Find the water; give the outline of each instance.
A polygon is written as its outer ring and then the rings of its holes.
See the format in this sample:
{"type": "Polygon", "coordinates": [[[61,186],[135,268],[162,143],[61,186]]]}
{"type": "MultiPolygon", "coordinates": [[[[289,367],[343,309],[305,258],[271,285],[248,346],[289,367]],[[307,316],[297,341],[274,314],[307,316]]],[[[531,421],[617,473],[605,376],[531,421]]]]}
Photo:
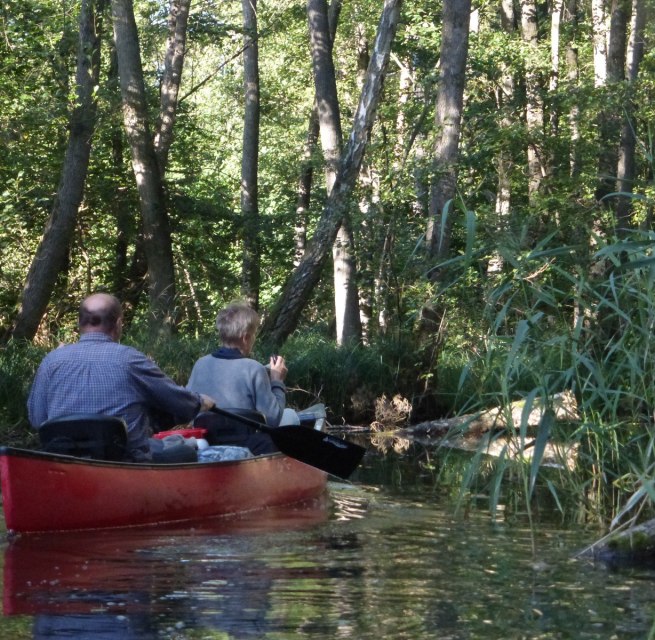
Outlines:
{"type": "Polygon", "coordinates": [[[392,453],[369,461],[352,483],[331,483],[327,499],[303,507],[285,508],[186,527],[24,537],[4,546],[3,616],[0,620],[0,638],[193,639],[261,638],[272,639],[447,639],[570,638],[617,639],[648,638],[655,618],[654,572],[647,567],[613,570],[574,558],[576,552],[597,537],[598,532],[559,525],[554,517],[543,517],[531,531],[526,518],[516,514],[494,523],[483,508],[456,515],[451,504],[434,492],[431,478],[410,454],[399,461],[392,453]]]}

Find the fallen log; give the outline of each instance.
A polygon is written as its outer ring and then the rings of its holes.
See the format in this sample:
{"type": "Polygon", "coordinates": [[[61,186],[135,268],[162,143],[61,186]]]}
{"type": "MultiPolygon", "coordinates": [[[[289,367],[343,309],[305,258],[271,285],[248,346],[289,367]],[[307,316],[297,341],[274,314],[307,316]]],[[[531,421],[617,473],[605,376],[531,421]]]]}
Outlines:
{"type": "MultiPolygon", "coordinates": [[[[485,455],[498,458],[502,455],[507,459],[519,461],[531,461],[534,456],[536,438],[528,437],[521,439],[514,436],[484,434],[481,438],[476,438],[457,436],[444,438],[438,446],[472,452],[482,451],[485,455]]],[[[573,470],[577,462],[579,443],[553,442],[545,443],[541,456],[540,466],[554,467],[564,469],[573,470]]]]}
{"type": "Polygon", "coordinates": [[[613,532],[596,542],[577,554],[578,558],[589,558],[610,565],[623,565],[651,563],[655,565],[655,518],[643,523],[632,526],[624,530],[613,532]]]}
{"type": "MultiPolygon", "coordinates": [[[[542,398],[535,399],[526,417],[525,415],[525,400],[513,402],[508,409],[494,408],[479,413],[423,422],[393,432],[394,437],[407,438],[417,441],[433,442],[439,438],[439,446],[467,451],[481,451],[485,454],[494,457],[504,455],[507,459],[530,461],[534,456],[536,440],[536,429],[544,417],[546,410],[550,410],[552,416],[556,421],[573,422],[580,420],[576,399],[572,392],[566,391],[550,396],[546,401],[542,398]],[[527,427],[523,438],[517,437],[524,420],[527,427]]],[[[575,443],[558,442],[550,441],[545,444],[541,454],[540,465],[571,469],[575,468],[579,445],[575,443]]]]}
{"type": "MultiPolygon", "coordinates": [[[[470,414],[419,423],[403,430],[408,435],[438,437],[443,437],[456,430],[465,437],[474,438],[480,438],[484,433],[506,429],[509,425],[518,430],[524,420],[525,400],[512,402],[508,410],[498,407],[474,414],[470,414]]],[[[568,390],[551,396],[546,402],[543,398],[536,398],[526,419],[527,425],[533,429],[539,425],[547,408],[552,410],[555,419],[559,421],[574,422],[580,419],[576,399],[572,392],[568,390]]]]}

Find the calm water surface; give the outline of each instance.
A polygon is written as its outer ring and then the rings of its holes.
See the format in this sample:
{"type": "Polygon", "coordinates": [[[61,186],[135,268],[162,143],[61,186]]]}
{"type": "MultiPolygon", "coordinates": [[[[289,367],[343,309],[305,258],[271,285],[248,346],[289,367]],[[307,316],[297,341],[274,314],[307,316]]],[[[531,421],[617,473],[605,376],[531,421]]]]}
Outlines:
{"type": "Polygon", "coordinates": [[[266,638],[376,639],[570,638],[619,639],[648,638],[655,618],[655,572],[645,567],[615,571],[573,558],[575,552],[594,540],[599,533],[552,524],[554,518],[546,518],[531,531],[526,518],[516,516],[493,524],[483,506],[460,516],[432,491],[432,482],[418,472],[411,454],[401,462],[389,456],[369,459],[351,484],[331,484],[325,501],[300,508],[279,509],[228,520],[216,520],[189,527],[26,537],[4,545],[3,588],[4,615],[0,620],[0,638],[191,639],[266,638]]]}

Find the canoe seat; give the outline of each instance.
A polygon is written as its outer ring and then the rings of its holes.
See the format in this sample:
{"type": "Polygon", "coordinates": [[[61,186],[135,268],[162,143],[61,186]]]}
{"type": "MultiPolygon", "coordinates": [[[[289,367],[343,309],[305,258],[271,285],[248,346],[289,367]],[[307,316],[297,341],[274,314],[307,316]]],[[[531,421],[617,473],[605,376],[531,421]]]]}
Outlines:
{"type": "MultiPolygon", "coordinates": [[[[224,415],[211,412],[202,412],[194,419],[193,426],[207,429],[206,438],[210,446],[232,446],[247,447],[255,456],[279,451],[268,435],[260,432],[248,425],[224,415]]],[[[234,408],[226,408],[224,410],[260,423],[266,424],[265,416],[259,412],[254,410],[234,408]]]]}
{"type": "Polygon", "coordinates": [[[113,416],[93,414],[75,414],[54,419],[43,423],[38,429],[39,436],[42,450],[47,452],[74,456],[84,458],[117,461],[125,460],[127,447],[127,425],[123,419],[113,416]]]}

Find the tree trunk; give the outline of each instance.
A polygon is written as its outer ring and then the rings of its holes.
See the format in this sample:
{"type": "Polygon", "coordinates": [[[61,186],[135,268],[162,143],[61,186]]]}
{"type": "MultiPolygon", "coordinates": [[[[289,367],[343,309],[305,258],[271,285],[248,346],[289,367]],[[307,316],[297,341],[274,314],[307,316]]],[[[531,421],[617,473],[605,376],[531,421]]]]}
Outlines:
{"type": "MultiPolygon", "coordinates": [[[[554,96],[559,87],[560,51],[560,32],[563,4],[563,0],[554,0],[551,12],[551,35],[550,39],[551,49],[551,68],[549,86],[549,93],[554,96]]],[[[559,130],[559,112],[557,108],[552,108],[550,116],[550,134],[553,138],[557,138],[559,130]]]]}
{"type": "MultiPolygon", "coordinates": [[[[130,241],[135,234],[133,230],[134,225],[133,214],[128,205],[125,186],[119,186],[116,191],[115,196],[110,203],[110,208],[116,221],[115,259],[113,268],[112,291],[123,303],[127,302],[126,295],[130,285],[128,277],[128,250],[130,241]]],[[[123,157],[124,149],[124,139],[121,126],[112,117],[110,128],[111,160],[111,173],[117,185],[123,185],[127,173],[123,157]]],[[[116,49],[112,41],[110,53],[110,60],[107,83],[110,96],[110,106],[112,114],[121,112],[121,100],[116,49]]],[[[134,306],[130,300],[127,307],[134,306]]],[[[143,273],[140,281],[147,274],[143,273]]]]}
{"type": "MultiPolygon", "coordinates": [[[[326,181],[328,197],[332,189],[337,175],[342,145],[342,133],[335,70],[332,55],[334,30],[329,23],[327,0],[308,0],[308,18],[321,144],[326,165],[326,181]]],[[[341,345],[348,342],[361,340],[361,327],[359,312],[352,228],[347,212],[338,231],[332,250],[333,261],[334,295],[337,344],[341,345]]]]}
{"type": "MultiPolygon", "coordinates": [[[[360,220],[358,262],[359,294],[359,313],[362,343],[368,345],[372,334],[378,327],[373,324],[373,314],[376,307],[376,290],[384,297],[383,283],[375,278],[379,275],[385,277],[385,273],[378,274],[377,269],[387,261],[376,264],[376,252],[383,249],[384,230],[389,227],[384,212],[384,207],[380,206],[379,174],[365,158],[360,171],[358,192],[360,193],[358,207],[360,220]],[[375,288],[377,284],[381,285],[379,289],[375,288]]],[[[403,157],[405,138],[405,124],[403,108],[408,100],[407,86],[409,82],[407,69],[395,59],[396,64],[401,67],[399,107],[396,123],[396,141],[393,154],[395,160],[394,171],[399,172],[403,157]]],[[[369,43],[364,25],[358,25],[356,32],[357,66],[357,87],[361,91],[370,59],[369,50],[369,43]]],[[[386,175],[391,176],[391,168],[386,166],[386,175]]]]}
{"type": "Polygon", "coordinates": [[[376,37],[373,53],[349,138],[345,147],[334,186],[326,202],[311,243],[298,267],[294,270],[264,323],[261,333],[274,344],[280,345],[297,326],[300,315],[321,275],[321,271],[330,248],[336,237],[358,175],[368,139],[369,129],[373,121],[380,98],[391,45],[397,28],[402,0],[386,0],[376,37]]]}
{"type": "Polygon", "coordinates": [[[605,0],[592,0],[591,5],[592,18],[593,40],[594,78],[594,87],[601,87],[605,85],[607,76],[607,44],[608,36],[607,17],[605,7],[605,0]]]}
{"type": "Polygon", "coordinates": [[[527,55],[525,83],[526,89],[526,123],[528,135],[527,163],[528,175],[528,197],[531,203],[539,191],[544,177],[547,171],[542,141],[543,139],[544,109],[540,91],[540,74],[536,60],[538,47],[538,34],[537,9],[535,0],[521,0],[521,29],[523,41],[527,46],[527,55]]]}
{"type": "Polygon", "coordinates": [[[440,60],[440,72],[436,105],[435,126],[437,137],[433,160],[433,169],[435,180],[431,187],[429,207],[429,216],[426,238],[428,254],[439,261],[444,259],[448,254],[450,246],[450,232],[452,221],[452,211],[448,212],[448,203],[452,201],[456,193],[458,150],[459,144],[465,82],[465,71],[468,54],[469,24],[471,7],[471,0],[445,0],[443,10],[443,27],[440,60]]]}
{"type": "MultiPolygon", "coordinates": [[[[170,4],[168,24],[169,28],[160,93],[160,112],[154,138],[154,144],[160,175],[163,181],[166,172],[170,147],[172,143],[185,52],[186,36],[190,0],[172,0],[170,4]]],[[[146,288],[147,272],[142,224],[134,220],[124,195],[125,188],[120,188],[112,205],[117,222],[116,264],[113,290],[126,305],[125,322],[129,324],[131,312],[137,308],[142,294],[146,288]],[[130,242],[134,242],[134,250],[130,265],[128,263],[128,249],[130,242]]],[[[113,165],[117,178],[123,175],[123,138],[120,130],[112,131],[112,151],[113,165]]],[[[116,49],[112,46],[109,80],[112,90],[115,85],[118,96],[118,108],[121,103],[116,49]]]]}
{"type": "Polygon", "coordinates": [[[161,175],[163,180],[168,162],[168,156],[173,136],[173,129],[175,124],[186,45],[187,26],[191,0],[170,0],[169,21],[168,19],[169,32],[167,42],[167,48],[164,61],[164,73],[161,81],[160,98],[160,114],[154,140],[154,146],[161,175]]]}
{"type": "Polygon", "coordinates": [[[258,165],[259,143],[260,99],[259,71],[257,33],[257,0],[242,0],[244,31],[244,77],[245,105],[243,138],[241,184],[242,244],[243,248],[241,290],[242,296],[256,309],[259,303],[260,275],[260,253],[258,195],[258,165]]]}
{"type": "MultiPolygon", "coordinates": [[[[617,192],[627,194],[632,193],[635,174],[636,120],[635,116],[636,108],[632,98],[633,85],[637,79],[639,67],[644,54],[644,31],[646,20],[645,4],[643,0],[633,0],[630,36],[627,52],[627,62],[626,66],[628,86],[626,100],[624,107],[624,121],[622,126],[619,152],[617,192]]],[[[632,227],[631,214],[632,210],[631,205],[633,199],[629,196],[619,196],[617,204],[617,230],[620,235],[632,227]]]]}
{"type": "MultiPolygon", "coordinates": [[[[618,149],[621,126],[621,120],[614,104],[608,104],[601,112],[599,118],[599,148],[598,169],[599,181],[596,193],[596,200],[601,201],[616,188],[616,172],[618,161],[618,149]]],[[[613,0],[610,20],[609,41],[606,65],[608,95],[606,105],[614,93],[613,85],[623,82],[625,75],[625,68],[628,14],[627,0],[613,0]]]]}
{"type": "Polygon", "coordinates": [[[96,121],[96,104],[93,93],[99,78],[102,14],[106,5],[104,0],[82,0],[79,21],[79,36],[76,78],[76,102],[70,117],[70,133],[58,191],[42,238],[29,270],[22,295],[21,305],[12,332],[14,338],[31,340],[35,336],[46,309],[56,281],[66,262],[79,208],[81,204],[88,170],[92,137],[96,121]]]}
{"type": "Polygon", "coordinates": [[[171,331],[175,324],[175,277],[171,239],[161,177],[150,129],[137,30],[134,16],[132,0],[112,0],[112,10],[122,98],[124,122],[131,151],[133,169],[139,194],[144,232],[144,246],[148,267],[151,318],[156,329],[166,332],[171,331]]]}
{"type": "MultiPolygon", "coordinates": [[[[498,176],[495,203],[495,212],[496,218],[495,227],[498,232],[498,236],[501,241],[509,226],[509,222],[511,198],[511,172],[512,166],[511,149],[506,147],[500,149],[496,161],[497,172],[498,176]]],[[[515,83],[511,65],[503,62],[501,69],[501,78],[500,85],[497,91],[497,106],[501,115],[499,124],[502,130],[509,131],[513,124],[513,118],[510,109],[514,99],[515,83]]],[[[509,0],[502,0],[500,9],[501,25],[509,38],[516,32],[516,18],[513,1],[509,0]]],[[[491,276],[502,272],[504,265],[504,260],[501,252],[497,251],[490,258],[487,268],[487,274],[491,276]]]]}
{"type": "Polygon", "coordinates": [[[308,0],[307,8],[312,59],[320,133],[321,144],[326,165],[326,179],[328,194],[331,190],[338,170],[342,143],[342,133],[339,106],[336,83],[336,76],[332,54],[332,41],[328,21],[328,12],[326,0],[308,0]]]}
{"type": "MultiPolygon", "coordinates": [[[[566,52],[567,79],[569,92],[577,94],[579,90],[579,70],[578,51],[576,42],[578,30],[577,13],[577,0],[568,0],[565,16],[566,20],[569,24],[570,38],[567,43],[566,52]]],[[[580,108],[577,99],[572,101],[568,117],[570,132],[569,172],[571,177],[578,177],[581,171],[581,159],[580,142],[581,138],[580,127],[580,108]]]]}
{"type": "MultiPolygon", "coordinates": [[[[315,98],[309,118],[307,137],[303,150],[300,174],[298,182],[296,213],[294,266],[298,266],[306,248],[307,234],[307,227],[313,179],[314,162],[313,156],[320,133],[317,102],[315,98]]],[[[332,0],[328,12],[328,24],[331,42],[334,41],[338,19],[342,4],[342,0],[332,0]]]]}
{"type": "Polygon", "coordinates": [[[339,231],[332,248],[334,289],[334,299],[336,322],[336,339],[338,345],[362,342],[362,327],[359,306],[359,295],[357,281],[357,273],[354,237],[350,218],[346,209],[339,231]]]}
{"type": "Polygon", "coordinates": [[[630,0],[613,0],[610,23],[610,34],[608,50],[607,71],[607,76],[608,82],[614,83],[623,81],[625,76],[627,41],[627,32],[630,14],[630,0]]]}
{"type": "Polygon", "coordinates": [[[315,101],[309,121],[306,139],[303,149],[300,173],[298,180],[294,237],[294,267],[299,264],[306,249],[308,221],[312,187],[314,166],[313,155],[319,135],[319,129],[318,114],[315,101]]]}

